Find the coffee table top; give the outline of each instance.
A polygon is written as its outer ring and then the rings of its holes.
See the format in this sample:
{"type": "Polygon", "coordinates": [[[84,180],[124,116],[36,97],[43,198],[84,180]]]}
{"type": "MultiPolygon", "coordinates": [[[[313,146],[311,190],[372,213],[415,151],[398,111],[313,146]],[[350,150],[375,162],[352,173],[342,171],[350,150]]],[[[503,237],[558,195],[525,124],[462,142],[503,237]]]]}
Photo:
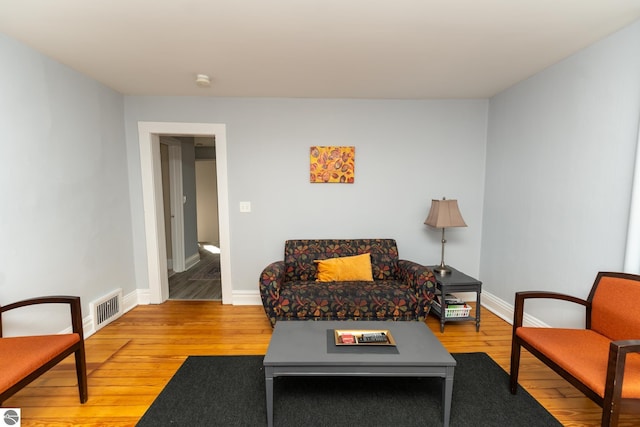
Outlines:
{"type": "Polygon", "coordinates": [[[455,366],[456,362],[426,325],[422,322],[402,321],[278,321],[275,326],[264,362],[264,366],[346,366],[350,365],[367,366],[385,365],[390,366],[455,366]],[[335,329],[344,330],[389,330],[396,343],[396,347],[360,346],[346,348],[342,346],[338,349],[329,337],[335,329]]]}

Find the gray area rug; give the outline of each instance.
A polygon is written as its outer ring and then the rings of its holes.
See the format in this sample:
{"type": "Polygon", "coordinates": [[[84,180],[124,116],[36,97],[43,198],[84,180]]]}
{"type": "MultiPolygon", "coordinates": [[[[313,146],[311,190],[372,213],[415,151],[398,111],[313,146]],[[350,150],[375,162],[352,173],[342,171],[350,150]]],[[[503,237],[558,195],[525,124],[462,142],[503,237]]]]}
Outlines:
{"type": "MultiPolygon", "coordinates": [[[[308,427],[365,425],[382,427],[395,426],[442,426],[441,380],[436,378],[281,377],[274,380],[274,426],[308,427]]],[[[140,420],[137,426],[266,426],[266,413],[263,356],[192,356],[187,359],[140,420]]],[[[561,426],[561,424],[521,387],[516,395],[509,394],[509,379],[507,373],[485,353],[461,353],[453,355],[458,363],[455,373],[451,421],[451,427],[462,426],[561,426]]]]}

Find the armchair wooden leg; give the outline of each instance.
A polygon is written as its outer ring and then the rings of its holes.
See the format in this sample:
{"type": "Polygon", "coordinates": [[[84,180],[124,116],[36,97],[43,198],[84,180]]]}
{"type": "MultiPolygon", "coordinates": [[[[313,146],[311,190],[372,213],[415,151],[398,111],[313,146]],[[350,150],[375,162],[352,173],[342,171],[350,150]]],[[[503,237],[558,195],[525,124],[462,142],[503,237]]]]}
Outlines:
{"type": "Polygon", "coordinates": [[[519,343],[515,337],[514,337],[512,341],[511,361],[510,372],[510,390],[511,394],[516,394],[518,385],[519,364],[520,360],[521,351],[521,347],[519,343]]]}
{"type": "Polygon", "coordinates": [[[612,342],[610,348],[608,360],[607,373],[603,403],[602,405],[603,411],[601,423],[603,427],[617,426],[621,410],[622,394],[622,390],[626,361],[626,350],[622,350],[617,344],[612,342]]]}
{"type": "Polygon", "coordinates": [[[605,398],[602,407],[603,409],[601,423],[601,427],[615,427],[618,425],[620,413],[620,398],[611,400],[605,398]]]}
{"type": "Polygon", "coordinates": [[[612,407],[611,402],[606,402],[603,406],[602,418],[601,423],[601,427],[613,427],[617,426],[618,422],[618,411],[614,411],[612,407]]]}
{"type": "Polygon", "coordinates": [[[85,403],[88,399],[88,384],[86,370],[86,361],[84,345],[81,344],[81,346],[75,353],[75,361],[78,384],[80,402],[85,403]]]}

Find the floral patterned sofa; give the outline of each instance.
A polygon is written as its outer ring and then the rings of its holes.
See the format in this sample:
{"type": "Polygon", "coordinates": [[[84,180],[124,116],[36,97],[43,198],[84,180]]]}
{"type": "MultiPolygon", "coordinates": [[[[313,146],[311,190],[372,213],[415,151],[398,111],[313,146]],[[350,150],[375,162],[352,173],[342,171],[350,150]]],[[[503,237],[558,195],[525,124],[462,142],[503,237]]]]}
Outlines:
{"type": "Polygon", "coordinates": [[[435,279],[431,270],[414,262],[399,259],[396,242],[392,239],[360,239],[346,240],[333,239],[329,240],[289,240],[285,242],[284,260],[273,262],[264,269],[260,277],[259,285],[263,306],[272,326],[279,320],[424,320],[429,312],[435,289],[435,279]],[[357,255],[370,253],[373,281],[317,282],[316,260],[357,255]]]}

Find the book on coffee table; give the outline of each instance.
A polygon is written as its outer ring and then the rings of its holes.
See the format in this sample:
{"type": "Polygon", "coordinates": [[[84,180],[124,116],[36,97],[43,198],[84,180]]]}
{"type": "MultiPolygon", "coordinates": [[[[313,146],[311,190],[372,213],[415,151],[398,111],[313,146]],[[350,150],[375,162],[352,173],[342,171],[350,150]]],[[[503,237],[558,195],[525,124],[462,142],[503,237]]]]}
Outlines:
{"type": "Polygon", "coordinates": [[[385,329],[375,330],[343,330],[335,329],[334,332],[336,345],[357,346],[364,346],[368,345],[379,346],[395,346],[396,344],[394,339],[390,331],[385,329]]]}

